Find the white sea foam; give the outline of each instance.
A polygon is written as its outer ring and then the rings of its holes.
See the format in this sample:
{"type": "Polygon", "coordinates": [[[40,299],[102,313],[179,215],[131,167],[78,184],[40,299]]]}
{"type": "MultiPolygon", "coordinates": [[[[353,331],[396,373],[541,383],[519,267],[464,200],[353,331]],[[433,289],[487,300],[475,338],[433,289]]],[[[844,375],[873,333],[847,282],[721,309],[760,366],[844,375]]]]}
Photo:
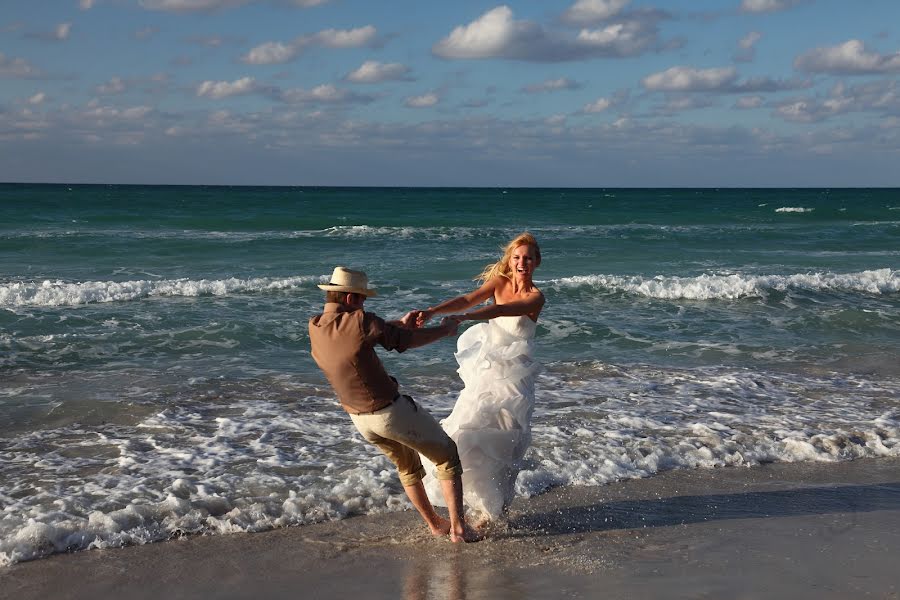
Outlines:
{"type": "Polygon", "coordinates": [[[765,462],[839,461],[867,457],[900,457],[900,413],[885,408],[884,399],[897,396],[897,382],[876,382],[839,377],[834,380],[727,370],[670,371],[639,366],[629,371],[606,371],[603,377],[571,379],[557,374],[542,378],[542,395],[550,401],[538,405],[530,467],[520,472],[516,490],[527,497],[554,485],[598,485],[625,478],[646,477],[667,469],[757,465],[765,462]],[[585,401],[574,402],[566,390],[575,387],[585,401]],[[593,410],[585,410],[585,404],[593,404],[593,410]]]}
{"type": "Polygon", "coordinates": [[[812,208],[802,207],[780,207],[775,210],[776,213],[805,213],[812,212],[816,209],[812,208]]]}
{"type": "Polygon", "coordinates": [[[184,279],[156,280],[67,282],[56,280],[45,280],[41,282],[10,282],[0,284],[0,307],[49,306],[74,306],[95,303],[130,301],[151,297],[194,297],[208,295],[219,296],[240,293],[293,289],[321,279],[316,276],[296,276],[284,278],[231,278],[215,280],[202,279],[198,280],[184,279]]]}
{"type": "MultiPolygon", "coordinates": [[[[251,399],[195,400],[204,393],[202,386],[180,402],[143,419],[135,426],[74,427],[38,430],[0,442],[0,566],[70,550],[152,542],[187,533],[247,532],[410,508],[388,460],[354,434],[350,423],[330,398],[309,395],[286,380],[282,393],[296,394],[300,402],[272,402],[270,388],[255,389],[251,399]]],[[[551,364],[538,381],[539,400],[534,419],[534,442],[517,481],[518,494],[529,496],[558,485],[598,485],[625,478],[646,477],[667,469],[753,465],[773,461],[838,461],[863,457],[900,456],[900,413],[885,408],[885,399],[898,397],[897,382],[843,377],[831,379],[724,369],[670,370],[648,367],[615,368],[598,363],[551,364]]],[[[454,398],[443,392],[419,397],[431,411],[445,415],[454,398]]],[[[432,381],[429,387],[444,389],[444,381],[432,381]]]]}
{"type": "Polygon", "coordinates": [[[694,277],[660,276],[648,278],[641,276],[592,275],[570,277],[544,282],[561,287],[589,287],[629,293],[658,299],[685,299],[698,300],[735,299],[747,297],[763,297],[769,291],[784,291],[795,289],[823,292],[853,292],[879,295],[900,292],[900,271],[885,268],[844,274],[815,272],[787,275],[705,274],[694,277]]]}
{"type": "MultiPolygon", "coordinates": [[[[495,226],[474,227],[468,226],[413,226],[338,225],[321,229],[293,230],[226,231],[188,229],[144,230],[103,229],[99,228],[69,229],[20,230],[0,232],[0,239],[47,239],[85,237],[119,240],[204,240],[228,243],[245,243],[259,241],[319,238],[368,239],[386,238],[433,241],[458,240],[486,237],[501,240],[518,233],[518,229],[495,226]]],[[[538,237],[552,237],[556,239],[578,238],[586,235],[617,236],[658,232],[671,233],[750,231],[768,231],[780,226],[763,223],[748,224],[744,223],[694,224],[618,223],[614,224],[580,224],[537,226],[529,228],[538,237]]],[[[815,209],[785,207],[776,210],[780,212],[807,212],[815,209]]],[[[876,220],[872,225],[891,224],[876,220]]]]}

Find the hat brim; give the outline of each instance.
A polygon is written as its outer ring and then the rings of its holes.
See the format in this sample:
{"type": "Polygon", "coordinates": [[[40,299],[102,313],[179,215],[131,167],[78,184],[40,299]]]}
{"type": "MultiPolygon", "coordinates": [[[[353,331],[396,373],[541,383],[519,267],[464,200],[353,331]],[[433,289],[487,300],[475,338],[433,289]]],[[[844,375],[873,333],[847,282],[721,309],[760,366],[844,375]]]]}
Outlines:
{"type": "Polygon", "coordinates": [[[332,291],[352,293],[363,295],[369,297],[374,297],[378,296],[377,290],[362,288],[358,288],[329,284],[316,284],[321,289],[327,291],[332,291]]]}

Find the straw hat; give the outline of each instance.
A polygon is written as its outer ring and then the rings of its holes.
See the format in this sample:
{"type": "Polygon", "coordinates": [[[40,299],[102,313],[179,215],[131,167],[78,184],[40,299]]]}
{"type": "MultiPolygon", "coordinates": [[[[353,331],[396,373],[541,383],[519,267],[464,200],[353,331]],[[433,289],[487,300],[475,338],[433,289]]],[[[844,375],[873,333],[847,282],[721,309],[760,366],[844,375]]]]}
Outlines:
{"type": "Polygon", "coordinates": [[[339,266],[335,268],[328,284],[318,284],[318,288],[328,291],[335,291],[360,294],[369,297],[374,297],[378,295],[375,289],[368,289],[368,276],[363,272],[349,269],[339,266]]]}

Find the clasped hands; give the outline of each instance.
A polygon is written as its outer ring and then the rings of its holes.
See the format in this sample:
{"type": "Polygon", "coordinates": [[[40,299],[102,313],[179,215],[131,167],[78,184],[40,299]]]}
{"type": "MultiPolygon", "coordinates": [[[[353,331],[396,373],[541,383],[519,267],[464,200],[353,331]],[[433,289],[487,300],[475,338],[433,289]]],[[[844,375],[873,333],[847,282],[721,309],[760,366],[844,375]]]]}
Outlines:
{"type": "MultiPolygon", "coordinates": [[[[433,312],[426,310],[411,310],[399,320],[404,327],[411,328],[421,328],[425,326],[429,319],[433,316],[433,312]]],[[[455,334],[460,322],[464,319],[462,315],[450,315],[442,319],[439,326],[452,329],[452,334],[455,334]]]]}

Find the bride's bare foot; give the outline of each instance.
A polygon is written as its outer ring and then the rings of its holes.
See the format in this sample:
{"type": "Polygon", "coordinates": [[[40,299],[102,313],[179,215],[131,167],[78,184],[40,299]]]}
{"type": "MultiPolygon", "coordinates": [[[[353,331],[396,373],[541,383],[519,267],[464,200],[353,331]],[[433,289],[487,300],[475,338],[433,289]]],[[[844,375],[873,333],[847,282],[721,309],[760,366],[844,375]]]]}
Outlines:
{"type": "Polygon", "coordinates": [[[451,524],[449,520],[442,517],[439,514],[434,524],[430,525],[430,529],[433,536],[438,537],[450,534],[451,528],[451,524]]]}
{"type": "Polygon", "coordinates": [[[462,531],[450,531],[450,540],[454,543],[471,543],[483,540],[485,536],[480,532],[465,526],[462,531]]]}

